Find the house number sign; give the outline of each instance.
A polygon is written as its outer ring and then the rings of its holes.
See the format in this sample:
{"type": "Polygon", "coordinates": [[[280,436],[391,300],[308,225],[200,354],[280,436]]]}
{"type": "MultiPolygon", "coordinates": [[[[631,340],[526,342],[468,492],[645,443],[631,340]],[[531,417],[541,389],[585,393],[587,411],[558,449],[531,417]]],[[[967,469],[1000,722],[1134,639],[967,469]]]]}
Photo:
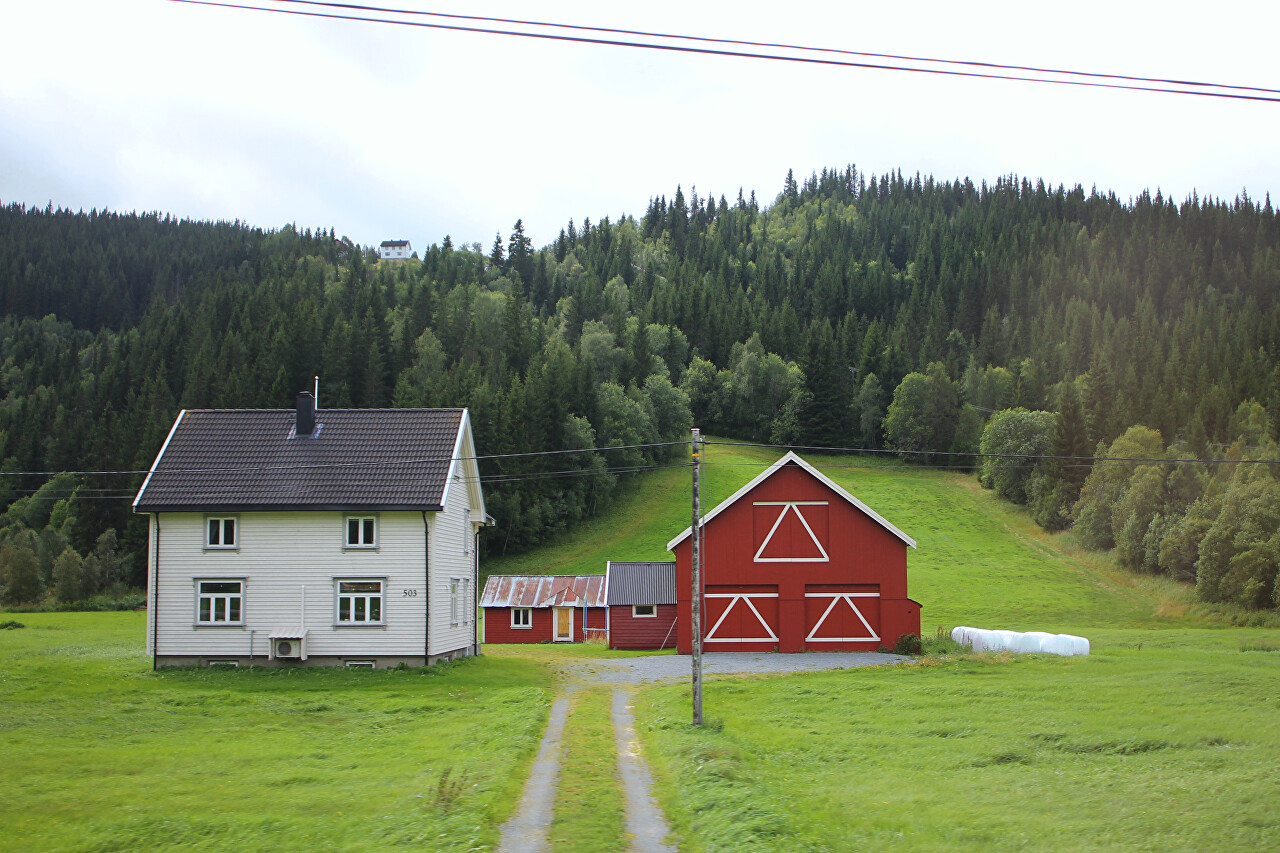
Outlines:
{"type": "Polygon", "coordinates": [[[403,597],[416,597],[419,592],[415,589],[403,589],[403,597]]]}

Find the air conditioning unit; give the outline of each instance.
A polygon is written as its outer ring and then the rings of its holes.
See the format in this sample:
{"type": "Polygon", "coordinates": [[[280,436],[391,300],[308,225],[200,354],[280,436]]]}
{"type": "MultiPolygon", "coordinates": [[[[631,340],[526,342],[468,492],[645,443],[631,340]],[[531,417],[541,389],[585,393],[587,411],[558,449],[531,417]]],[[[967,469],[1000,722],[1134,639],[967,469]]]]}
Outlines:
{"type": "Polygon", "coordinates": [[[269,636],[270,658],[275,659],[307,661],[307,630],[303,628],[280,628],[272,631],[269,636]]]}

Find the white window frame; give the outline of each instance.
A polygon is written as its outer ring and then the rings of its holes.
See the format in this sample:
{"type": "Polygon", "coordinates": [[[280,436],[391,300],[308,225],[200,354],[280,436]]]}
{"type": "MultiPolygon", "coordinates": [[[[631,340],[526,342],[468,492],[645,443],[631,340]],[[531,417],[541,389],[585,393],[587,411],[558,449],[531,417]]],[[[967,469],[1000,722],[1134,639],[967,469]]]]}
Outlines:
{"type": "Polygon", "coordinates": [[[633,618],[657,618],[657,605],[650,604],[648,605],[632,605],[632,614],[633,618]],[[649,608],[651,612],[645,613],[641,613],[639,608],[649,608]]]}
{"type": "Polygon", "coordinates": [[[240,541],[241,528],[238,515],[210,515],[205,517],[203,532],[204,549],[215,551],[239,551],[240,541]],[[225,545],[225,538],[226,526],[229,521],[231,525],[233,542],[225,545]],[[211,541],[211,527],[213,523],[217,524],[219,542],[215,543],[211,541]]]}
{"type": "Polygon", "coordinates": [[[376,668],[376,663],[372,660],[350,660],[345,662],[345,667],[356,669],[363,668],[372,669],[376,668]]]}
{"type": "Polygon", "coordinates": [[[379,518],[377,514],[350,514],[343,516],[342,540],[344,550],[376,550],[379,546],[379,518]],[[358,522],[356,542],[351,541],[351,522],[358,522]],[[372,534],[372,541],[365,541],[371,528],[372,534]]]}
{"type": "Polygon", "coordinates": [[[333,579],[334,585],[334,606],[333,623],[335,627],[378,627],[386,625],[387,581],[386,577],[337,577],[333,579]],[[342,584],[379,584],[379,590],[375,592],[371,591],[353,590],[343,593],[342,584]],[[375,620],[368,618],[372,610],[370,602],[376,598],[378,602],[379,619],[375,620]],[[356,600],[364,600],[364,619],[354,619],[357,609],[356,600]],[[342,619],[344,598],[350,599],[351,603],[348,612],[351,618],[342,619]]]}
{"type": "Polygon", "coordinates": [[[462,624],[467,625],[474,623],[476,609],[473,595],[471,591],[471,578],[462,578],[462,624]]]}
{"type": "Polygon", "coordinates": [[[242,627],[245,623],[244,602],[247,583],[244,577],[229,578],[223,577],[199,577],[193,579],[194,603],[193,622],[196,627],[242,627]],[[232,598],[238,600],[239,610],[239,620],[215,619],[218,601],[224,602],[222,612],[229,618],[232,598]],[[203,592],[202,584],[236,584],[239,588],[239,592],[203,592]],[[201,603],[206,598],[210,601],[208,620],[201,619],[202,612],[201,603]]]}
{"type": "Polygon", "coordinates": [[[510,627],[513,629],[532,629],[532,608],[524,607],[514,607],[510,609],[511,619],[511,623],[510,627]],[[523,625],[516,614],[523,614],[523,625]]]}

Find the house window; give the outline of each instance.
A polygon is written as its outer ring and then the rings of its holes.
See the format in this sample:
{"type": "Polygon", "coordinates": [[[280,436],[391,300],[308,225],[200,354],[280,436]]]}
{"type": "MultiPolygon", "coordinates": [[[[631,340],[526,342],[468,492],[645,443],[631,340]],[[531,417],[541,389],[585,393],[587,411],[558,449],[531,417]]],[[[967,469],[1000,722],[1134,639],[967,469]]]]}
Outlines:
{"type": "Polygon", "coordinates": [[[346,661],[344,665],[348,668],[367,668],[371,669],[375,668],[375,662],[372,660],[353,660],[351,661],[346,661]]]}
{"type": "Polygon", "coordinates": [[[633,605],[633,617],[638,618],[656,617],[656,605],[649,604],[643,605],[633,605]]]}
{"type": "Polygon", "coordinates": [[[511,608],[511,628],[532,628],[531,613],[531,608],[511,608]]]}
{"type": "Polygon", "coordinates": [[[463,624],[470,624],[474,621],[475,613],[475,602],[470,590],[470,578],[461,578],[462,590],[462,620],[463,624]]]}
{"type": "Polygon", "coordinates": [[[350,516],[345,519],[346,524],[345,531],[345,548],[375,548],[377,544],[377,516],[350,516]]]}
{"type": "Polygon", "coordinates": [[[238,549],[238,525],[236,517],[208,517],[206,525],[206,537],[205,548],[210,549],[238,549]]]}
{"type": "Polygon", "coordinates": [[[197,580],[196,623],[200,625],[243,625],[243,580],[197,580]]]}
{"type": "Polygon", "coordinates": [[[450,593],[451,625],[455,626],[459,624],[460,599],[461,579],[453,577],[450,581],[450,593]]]}
{"type": "Polygon", "coordinates": [[[337,623],[341,625],[368,625],[383,624],[383,604],[384,580],[338,580],[336,584],[337,588],[337,623]]]}

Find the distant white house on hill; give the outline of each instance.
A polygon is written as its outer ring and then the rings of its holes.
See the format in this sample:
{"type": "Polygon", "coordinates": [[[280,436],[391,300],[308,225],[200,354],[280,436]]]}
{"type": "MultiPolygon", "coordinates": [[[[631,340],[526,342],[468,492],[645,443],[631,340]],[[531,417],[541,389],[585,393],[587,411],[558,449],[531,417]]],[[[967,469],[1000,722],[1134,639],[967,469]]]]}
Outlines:
{"type": "Polygon", "coordinates": [[[380,243],[380,259],[407,259],[412,255],[413,251],[409,240],[387,240],[380,243]]]}
{"type": "Polygon", "coordinates": [[[481,646],[476,624],[477,530],[487,522],[468,412],[464,409],[316,409],[313,395],[302,393],[294,410],[184,410],[179,414],[134,502],[134,511],[150,515],[148,550],[148,649],[157,665],[244,665],[417,666],[476,654],[481,646]]]}

